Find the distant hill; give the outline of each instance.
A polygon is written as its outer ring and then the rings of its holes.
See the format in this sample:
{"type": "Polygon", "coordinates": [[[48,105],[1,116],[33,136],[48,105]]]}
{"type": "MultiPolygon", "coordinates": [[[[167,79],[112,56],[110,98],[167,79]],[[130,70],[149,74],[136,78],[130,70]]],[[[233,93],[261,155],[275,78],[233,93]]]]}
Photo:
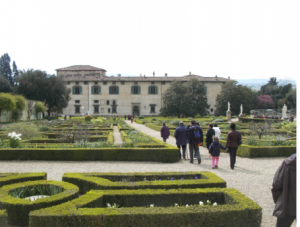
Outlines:
{"type": "MultiPolygon", "coordinates": [[[[237,80],[239,85],[240,84],[246,86],[252,87],[255,90],[259,90],[261,86],[267,84],[269,80],[270,79],[240,79],[242,80],[237,80]]],[[[291,83],[293,86],[293,88],[296,88],[296,81],[279,80],[278,81],[278,85],[284,85],[288,83],[291,83]]]]}

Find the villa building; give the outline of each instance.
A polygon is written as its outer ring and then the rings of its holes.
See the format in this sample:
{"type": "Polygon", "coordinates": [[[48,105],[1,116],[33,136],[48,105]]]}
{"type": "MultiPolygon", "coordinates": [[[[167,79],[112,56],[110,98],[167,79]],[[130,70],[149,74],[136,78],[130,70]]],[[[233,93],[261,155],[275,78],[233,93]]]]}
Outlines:
{"type": "Polygon", "coordinates": [[[67,88],[71,88],[71,99],[67,107],[63,110],[63,114],[77,116],[88,114],[95,116],[118,116],[130,115],[137,116],[152,116],[159,115],[160,108],[162,107],[162,95],[168,88],[173,80],[180,80],[185,83],[193,77],[203,82],[210,107],[209,113],[213,115],[215,106],[216,97],[220,92],[223,84],[231,79],[216,77],[204,77],[191,74],[179,77],[172,77],[167,75],[160,77],[154,75],[152,76],[139,76],[125,77],[120,74],[116,76],[106,76],[106,70],[87,65],[76,65],[68,67],[56,69],[57,75],[65,81],[67,88]]]}

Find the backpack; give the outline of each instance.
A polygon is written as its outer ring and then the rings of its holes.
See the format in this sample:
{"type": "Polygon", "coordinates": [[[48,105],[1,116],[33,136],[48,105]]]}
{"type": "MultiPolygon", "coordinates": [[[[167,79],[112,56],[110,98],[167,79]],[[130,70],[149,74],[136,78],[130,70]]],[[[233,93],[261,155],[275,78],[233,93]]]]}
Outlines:
{"type": "Polygon", "coordinates": [[[201,137],[200,130],[198,127],[192,126],[194,128],[193,133],[193,140],[196,141],[200,141],[201,137]]]}

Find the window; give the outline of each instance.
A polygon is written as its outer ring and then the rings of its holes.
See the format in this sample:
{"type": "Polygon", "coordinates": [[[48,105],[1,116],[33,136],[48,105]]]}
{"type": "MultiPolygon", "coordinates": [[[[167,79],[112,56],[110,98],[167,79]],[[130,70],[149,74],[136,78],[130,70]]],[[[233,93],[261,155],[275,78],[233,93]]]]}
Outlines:
{"type": "Polygon", "coordinates": [[[80,103],[80,100],[75,100],[75,103],[80,103]]]}
{"type": "Polygon", "coordinates": [[[110,108],[108,108],[108,113],[110,113],[110,108]]]}
{"type": "Polygon", "coordinates": [[[155,113],[155,110],[156,104],[150,104],[150,113],[155,113]]]}
{"type": "Polygon", "coordinates": [[[108,99],[106,102],[107,105],[110,105],[110,101],[108,99]]]}
{"type": "Polygon", "coordinates": [[[112,105],[116,105],[116,101],[114,99],[112,105]]]}
{"type": "Polygon", "coordinates": [[[94,103],[99,103],[99,100],[94,100],[94,103]]]}
{"type": "Polygon", "coordinates": [[[140,86],[136,85],[133,85],[132,87],[131,85],[131,94],[140,94],[140,89],[141,91],[140,86]]]}
{"type": "Polygon", "coordinates": [[[104,80],[103,85],[107,85],[107,82],[105,81],[104,80]]]}
{"type": "Polygon", "coordinates": [[[69,86],[70,82],[70,81],[68,81],[67,83],[69,86]]]}
{"type": "Polygon", "coordinates": [[[91,87],[91,94],[101,94],[101,87],[97,85],[95,85],[91,87]]]}
{"type": "Polygon", "coordinates": [[[99,105],[94,105],[94,113],[99,113],[99,105]]]}
{"type": "Polygon", "coordinates": [[[80,114],[80,105],[75,105],[75,114],[80,114]]]}
{"type": "Polygon", "coordinates": [[[101,108],[101,113],[104,113],[104,108],[101,108]]]}
{"type": "Polygon", "coordinates": [[[149,86],[148,89],[148,94],[158,94],[158,87],[156,86],[149,86]]]}
{"type": "Polygon", "coordinates": [[[125,81],[121,81],[121,85],[125,85],[125,81]]]}
{"type": "Polygon", "coordinates": [[[75,82],[76,85],[79,85],[79,82],[75,82]]]}
{"type": "Polygon", "coordinates": [[[72,87],[72,94],[82,94],[82,87],[77,85],[76,85],[72,87]]]}
{"type": "Polygon", "coordinates": [[[94,82],[95,85],[99,84],[97,83],[99,82],[94,82]]]}
{"type": "Polygon", "coordinates": [[[213,112],[213,109],[211,109],[211,112],[213,112]]]}
{"type": "Polygon", "coordinates": [[[115,85],[113,85],[109,87],[109,94],[119,94],[119,87],[115,85]]]}
{"type": "Polygon", "coordinates": [[[84,81],[84,84],[87,85],[89,83],[86,81],[84,81]]]}
{"type": "Polygon", "coordinates": [[[112,106],[112,113],[117,113],[117,106],[112,106]]]}

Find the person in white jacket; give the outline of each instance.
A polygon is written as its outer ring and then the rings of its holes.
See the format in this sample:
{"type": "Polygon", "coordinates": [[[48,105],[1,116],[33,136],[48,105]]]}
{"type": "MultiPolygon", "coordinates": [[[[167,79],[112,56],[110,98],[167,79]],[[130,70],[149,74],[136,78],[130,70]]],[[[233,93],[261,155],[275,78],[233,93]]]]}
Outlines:
{"type": "Polygon", "coordinates": [[[217,124],[214,124],[213,128],[215,132],[215,137],[216,135],[219,139],[220,137],[221,131],[219,127],[217,127],[217,124]]]}

